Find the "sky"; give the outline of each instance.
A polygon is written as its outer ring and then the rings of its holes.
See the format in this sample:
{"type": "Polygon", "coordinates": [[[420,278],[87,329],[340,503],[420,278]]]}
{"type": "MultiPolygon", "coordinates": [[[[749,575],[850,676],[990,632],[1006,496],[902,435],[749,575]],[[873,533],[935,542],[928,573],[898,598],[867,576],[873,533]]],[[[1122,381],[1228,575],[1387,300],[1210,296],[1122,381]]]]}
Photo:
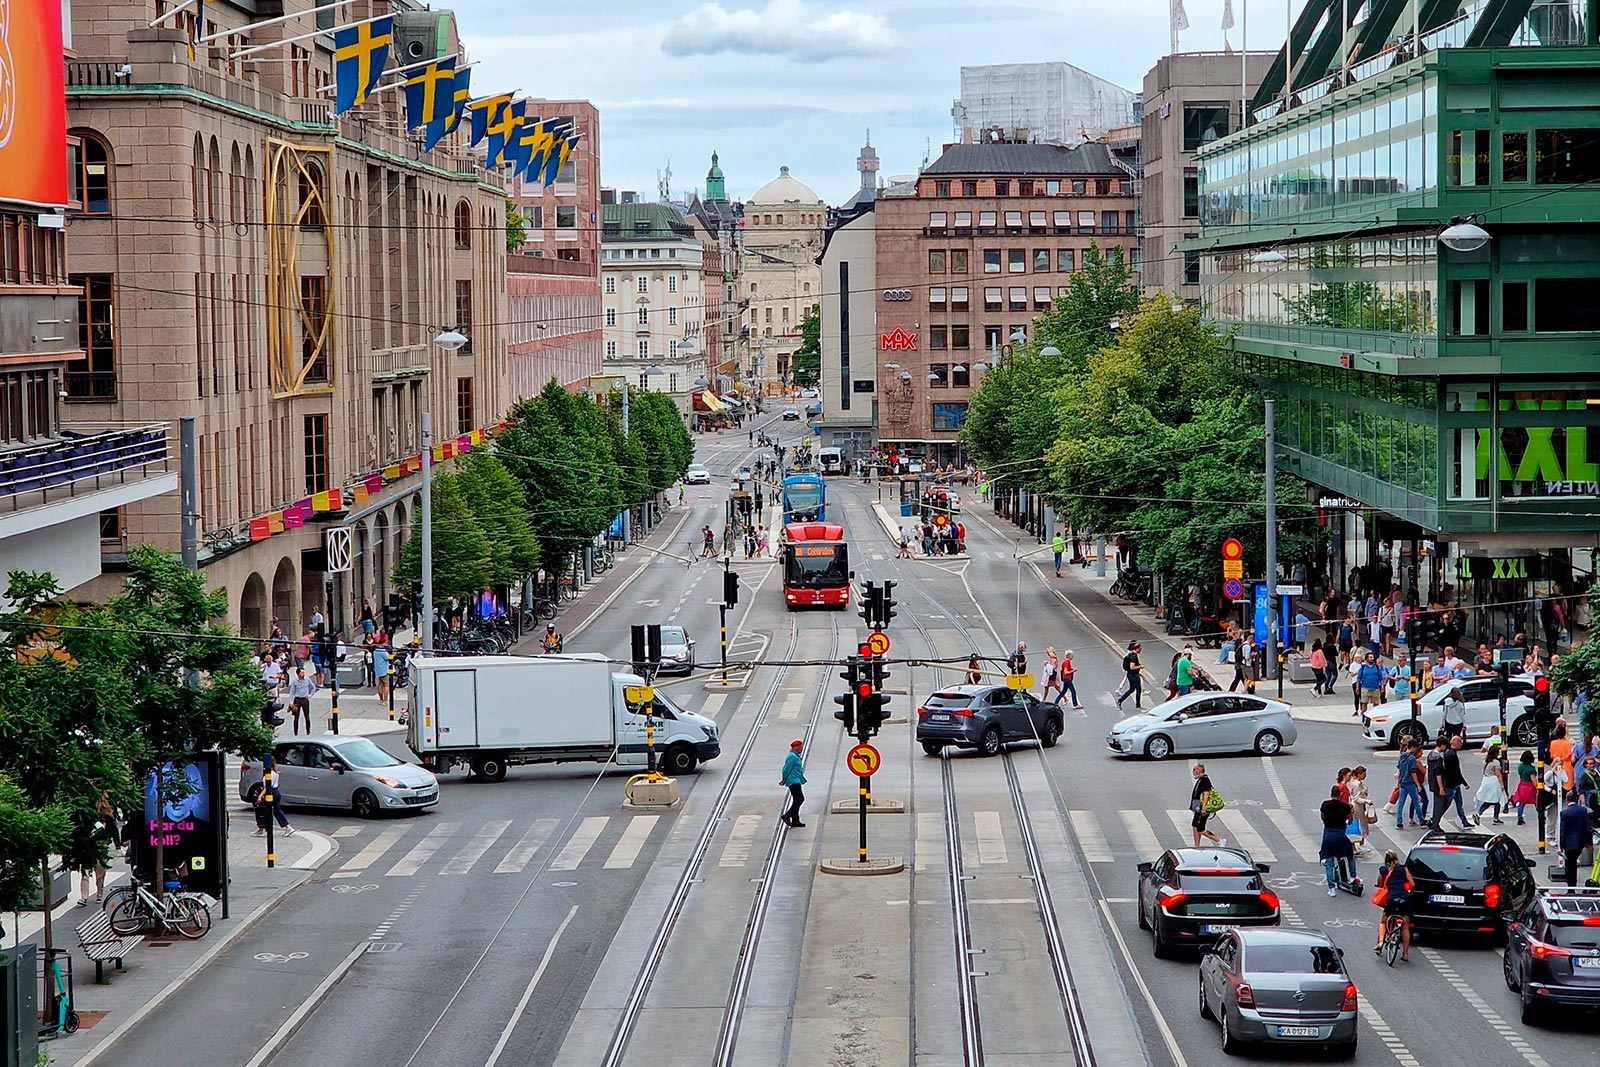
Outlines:
{"type": "MultiPolygon", "coordinates": [[[[517,89],[523,95],[591,100],[600,110],[602,183],[655,197],[659,173],[670,167],[673,198],[703,188],[711,151],[718,151],[731,198],[744,199],[785,166],[832,205],[847,199],[859,186],[855,160],[869,128],[885,176],[916,173],[926,153],[932,160],[953,137],[951,103],[959,93],[960,66],[1062,60],[1136,92],[1147,70],[1170,49],[1168,0],[1034,2],[1026,0],[724,0],[601,0],[562,10],[515,0],[438,0],[455,11],[463,40],[474,62],[473,95],[517,89]]],[[[1222,50],[1223,0],[1183,0],[1190,28],[1179,36],[1181,51],[1222,50]]],[[[1236,22],[1247,16],[1252,48],[1282,48],[1287,7],[1234,0],[1236,22]]],[[[1240,26],[1228,32],[1234,50],[1241,46],[1240,26]]]]}

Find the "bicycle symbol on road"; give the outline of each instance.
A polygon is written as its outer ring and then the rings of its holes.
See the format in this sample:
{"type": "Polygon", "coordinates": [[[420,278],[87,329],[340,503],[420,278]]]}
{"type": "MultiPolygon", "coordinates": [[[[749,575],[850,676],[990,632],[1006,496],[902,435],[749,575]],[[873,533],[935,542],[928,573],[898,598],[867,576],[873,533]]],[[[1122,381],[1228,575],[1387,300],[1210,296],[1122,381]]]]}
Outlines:
{"type": "Polygon", "coordinates": [[[1300,879],[1303,872],[1299,871],[1294,871],[1285,876],[1268,879],[1268,884],[1276,890],[1282,891],[1303,888],[1300,879]]]}
{"type": "Polygon", "coordinates": [[[301,951],[284,954],[265,952],[255,953],[254,958],[257,962],[275,963],[286,963],[309,958],[309,953],[301,951]]]}
{"type": "Polygon", "coordinates": [[[374,891],[380,888],[377,884],[369,883],[357,886],[349,883],[340,883],[330,887],[333,892],[344,894],[357,894],[369,891],[374,891]]]}
{"type": "Polygon", "coordinates": [[[1363,929],[1370,929],[1374,926],[1371,920],[1336,918],[1323,921],[1324,926],[1331,929],[1342,929],[1346,928],[1363,929]]]}

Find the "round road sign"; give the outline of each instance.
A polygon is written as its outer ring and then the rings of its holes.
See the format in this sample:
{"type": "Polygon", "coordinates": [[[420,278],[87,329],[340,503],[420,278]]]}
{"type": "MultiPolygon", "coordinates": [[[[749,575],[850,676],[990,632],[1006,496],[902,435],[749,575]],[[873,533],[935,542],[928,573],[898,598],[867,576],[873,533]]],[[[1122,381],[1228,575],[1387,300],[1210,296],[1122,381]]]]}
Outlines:
{"type": "Polygon", "coordinates": [[[1237,578],[1230,578],[1224,584],[1223,590],[1225,595],[1232,600],[1237,600],[1241,598],[1243,594],[1243,588],[1242,581],[1237,578]]]}
{"type": "Polygon", "coordinates": [[[1242,544],[1237,538],[1228,538],[1221,544],[1221,555],[1224,560],[1242,560],[1243,550],[1242,544]]]}
{"type": "Polygon", "coordinates": [[[851,748],[847,756],[847,765],[850,771],[860,777],[871,777],[881,765],[881,755],[875,747],[866,743],[860,743],[851,748]]]}
{"type": "Polygon", "coordinates": [[[943,526],[947,524],[948,520],[947,516],[943,514],[935,515],[934,524],[938,526],[943,526]]]}
{"type": "Polygon", "coordinates": [[[875,632],[868,636],[867,644],[874,655],[881,656],[887,653],[891,645],[890,639],[887,634],[880,632],[875,632]]]}

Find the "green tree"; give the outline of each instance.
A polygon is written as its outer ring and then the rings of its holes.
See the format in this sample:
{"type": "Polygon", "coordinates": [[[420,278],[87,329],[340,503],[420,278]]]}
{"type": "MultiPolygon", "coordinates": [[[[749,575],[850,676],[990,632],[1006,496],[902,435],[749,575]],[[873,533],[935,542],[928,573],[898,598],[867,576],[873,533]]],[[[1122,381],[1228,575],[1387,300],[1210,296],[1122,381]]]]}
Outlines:
{"type": "MultiPolygon", "coordinates": [[[[440,605],[452,599],[466,601],[495,582],[496,576],[496,548],[469,502],[458,474],[436,474],[432,483],[433,552],[432,556],[433,600],[440,605]]],[[[418,514],[412,535],[403,546],[394,574],[395,583],[408,587],[421,580],[421,553],[420,518],[418,514]]],[[[510,572],[513,545],[503,544],[501,561],[510,572]]],[[[508,506],[503,502],[497,506],[503,509],[508,506]]],[[[537,557],[537,543],[535,539],[534,552],[537,557]]]]}
{"type": "Polygon", "coordinates": [[[459,460],[455,474],[457,487],[479,529],[490,546],[491,570],[488,585],[514,585],[539,568],[540,546],[529,515],[522,487],[493,453],[479,448],[459,460]]]}
{"type": "Polygon", "coordinates": [[[654,493],[664,492],[683,476],[693,458],[694,444],[676,404],[669,395],[647,392],[634,401],[633,416],[635,420],[634,427],[648,466],[648,483],[654,493]]]}
{"type": "Polygon", "coordinates": [[[71,822],[65,804],[36,805],[7,774],[0,773],[0,911],[13,912],[31,908],[42,892],[41,870],[44,880],[48,879],[48,857],[61,849],[68,840],[71,822]]]}
{"type": "Polygon", "coordinates": [[[820,379],[821,335],[820,305],[814,304],[805,310],[800,326],[801,342],[793,356],[792,365],[792,375],[794,383],[799,386],[816,386],[820,379]]]}
{"type": "MultiPolygon", "coordinates": [[[[1581,726],[1585,737],[1600,731],[1600,633],[1592,631],[1586,640],[1561,656],[1560,662],[1550,669],[1551,684],[1555,691],[1585,698],[1585,709],[1581,726]]],[[[1600,596],[1600,584],[1589,589],[1590,598],[1600,596]]],[[[1567,606],[1569,616],[1576,609],[1578,602],[1574,601],[1567,606]]]]}
{"type": "Polygon", "coordinates": [[[514,200],[506,199],[506,211],[505,232],[507,254],[519,253],[526,242],[526,221],[519,206],[514,200]]]}

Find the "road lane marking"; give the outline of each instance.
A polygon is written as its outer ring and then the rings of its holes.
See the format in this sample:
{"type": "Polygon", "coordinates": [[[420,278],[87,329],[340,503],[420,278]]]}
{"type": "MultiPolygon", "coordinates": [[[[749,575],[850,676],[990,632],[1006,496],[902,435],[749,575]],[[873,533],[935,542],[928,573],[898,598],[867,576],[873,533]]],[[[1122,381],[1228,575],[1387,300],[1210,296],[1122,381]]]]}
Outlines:
{"type": "Polygon", "coordinates": [[[1359,1013],[1394,1057],[1401,1067],[1421,1067],[1421,1063],[1395,1034],[1392,1029],[1372,1005],[1367,995],[1358,993],[1358,1007],[1359,1013]]]}
{"type": "Polygon", "coordinates": [[[552,959],[558,943],[575,916],[579,905],[573,905],[554,934],[511,1015],[484,1066],[495,1067],[508,1044],[513,1033],[528,1005],[535,989],[544,975],[552,959]]]}
{"type": "Polygon", "coordinates": [[[918,812],[917,817],[917,827],[914,851],[914,868],[919,871],[927,868],[930,859],[941,855],[944,850],[943,840],[944,834],[941,815],[934,813],[918,812]]]}
{"type": "Polygon", "coordinates": [[[431,831],[387,872],[387,876],[401,877],[414,875],[437,853],[444,843],[445,839],[459,830],[461,823],[441,823],[431,831]]]}
{"type": "Polygon", "coordinates": [[[1227,810],[1221,813],[1222,823],[1221,836],[1245,848],[1257,862],[1276,863],[1278,858],[1265,840],[1249,823],[1242,810],[1227,810]]]}
{"type": "Polygon", "coordinates": [[[333,853],[335,846],[331,837],[310,830],[301,830],[296,836],[309,838],[312,844],[312,849],[308,854],[290,865],[294,869],[314,869],[333,853]]]}
{"type": "Polygon", "coordinates": [[[499,839],[511,825],[511,820],[498,820],[487,823],[472,837],[468,843],[441,871],[441,875],[463,875],[469,873],[473,867],[499,839]]]}
{"type": "Polygon", "coordinates": [[[1085,810],[1070,810],[1068,816],[1087,862],[1114,862],[1116,858],[1111,851],[1097,818],[1093,812],[1085,810]]]}
{"type": "Polygon", "coordinates": [[[550,865],[549,869],[553,871],[566,871],[575,870],[593,846],[609,821],[609,817],[589,817],[585,818],[550,865]]]}
{"type": "Polygon", "coordinates": [[[800,719],[804,702],[807,694],[801,693],[792,693],[784,697],[783,705],[776,717],[781,720],[796,720],[800,719]]]}
{"type": "Polygon", "coordinates": [[[519,873],[524,870],[537,852],[548,840],[560,823],[558,818],[538,819],[527,832],[507,854],[495,868],[493,873],[519,873]]]}
{"type": "Polygon", "coordinates": [[[1274,757],[1262,756],[1260,758],[1264,774],[1273,792],[1279,808],[1288,809],[1291,805],[1288,795],[1282,784],[1274,763],[1274,757]]]}
{"type": "Polygon", "coordinates": [[[1161,1034],[1165,1045],[1176,1067],[1188,1067],[1188,1062],[1165,1017],[1166,1012],[1153,995],[1128,947],[1109,902],[1102,899],[1099,904],[1106,918],[1106,927],[1119,949],[1127,966],[1128,972],[1139,989],[1150,1009],[1152,1020],[1161,1034]]]}
{"type": "Polygon", "coordinates": [[[1320,843],[1313,838],[1297,824],[1291,812],[1283,809],[1266,809],[1266,815],[1295,849],[1302,860],[1312,863],[1319,863],[1320,843]]]}
{"type": "Polygon", "coordinates": [[[1119,816],[1133,841],[1135,855],[1139,857],[1148,857],[1153,860],[1163,851],[1160,841],[1144,812],[1140,810],[1123,809],[1119,811],[1119,816]]]}
{"type": "Polygon", "coordinates": [[[1008,853],[1004,840],[1000,817],[998,811],[978,811],[974,813],[978,859],[979,865],[1003,865],[1008,862],[1008,853]]]}
{"type": "Polygon", "coordinates": [[[341,827],[333,831],[331,836],[335,838],[347,838],[357,836],[367,828],[363,826],[348,826],[341,827]]]}
{"type": "Polygon", "coordinates": [[[736,819],[719,860],[719,867],[742,867],[748,859],[754,837],[764,818],[761,814],[741,814],[736,819]]]}
{"type": "Polygon", "coordinates": [[[636,815],[631,818],[620,839],[604,863],[604,869],[623,869],[630,868],[636,860],[652,831],[661,818],[657,815],[636,815]]]}
{"type": "Polygon", "coordinates": [[[1461,977],[1439,952],[1431,948],[1419,947],[1419,951],[1440,974],[1517,1053],[1532,1067],[1550,1067],[1549,1063],[1512,1027],[1461,977]]]}
{"type": "Polygon", "coordinates": [[[269,1061],[300,1026],[308,1015],[320,1004],[330,991],[368,950],[368,943],[363,941],[328,975],[320,982],[270,1038],[257,1051],[245,1067],[261,1067],[269,1061]]]}

